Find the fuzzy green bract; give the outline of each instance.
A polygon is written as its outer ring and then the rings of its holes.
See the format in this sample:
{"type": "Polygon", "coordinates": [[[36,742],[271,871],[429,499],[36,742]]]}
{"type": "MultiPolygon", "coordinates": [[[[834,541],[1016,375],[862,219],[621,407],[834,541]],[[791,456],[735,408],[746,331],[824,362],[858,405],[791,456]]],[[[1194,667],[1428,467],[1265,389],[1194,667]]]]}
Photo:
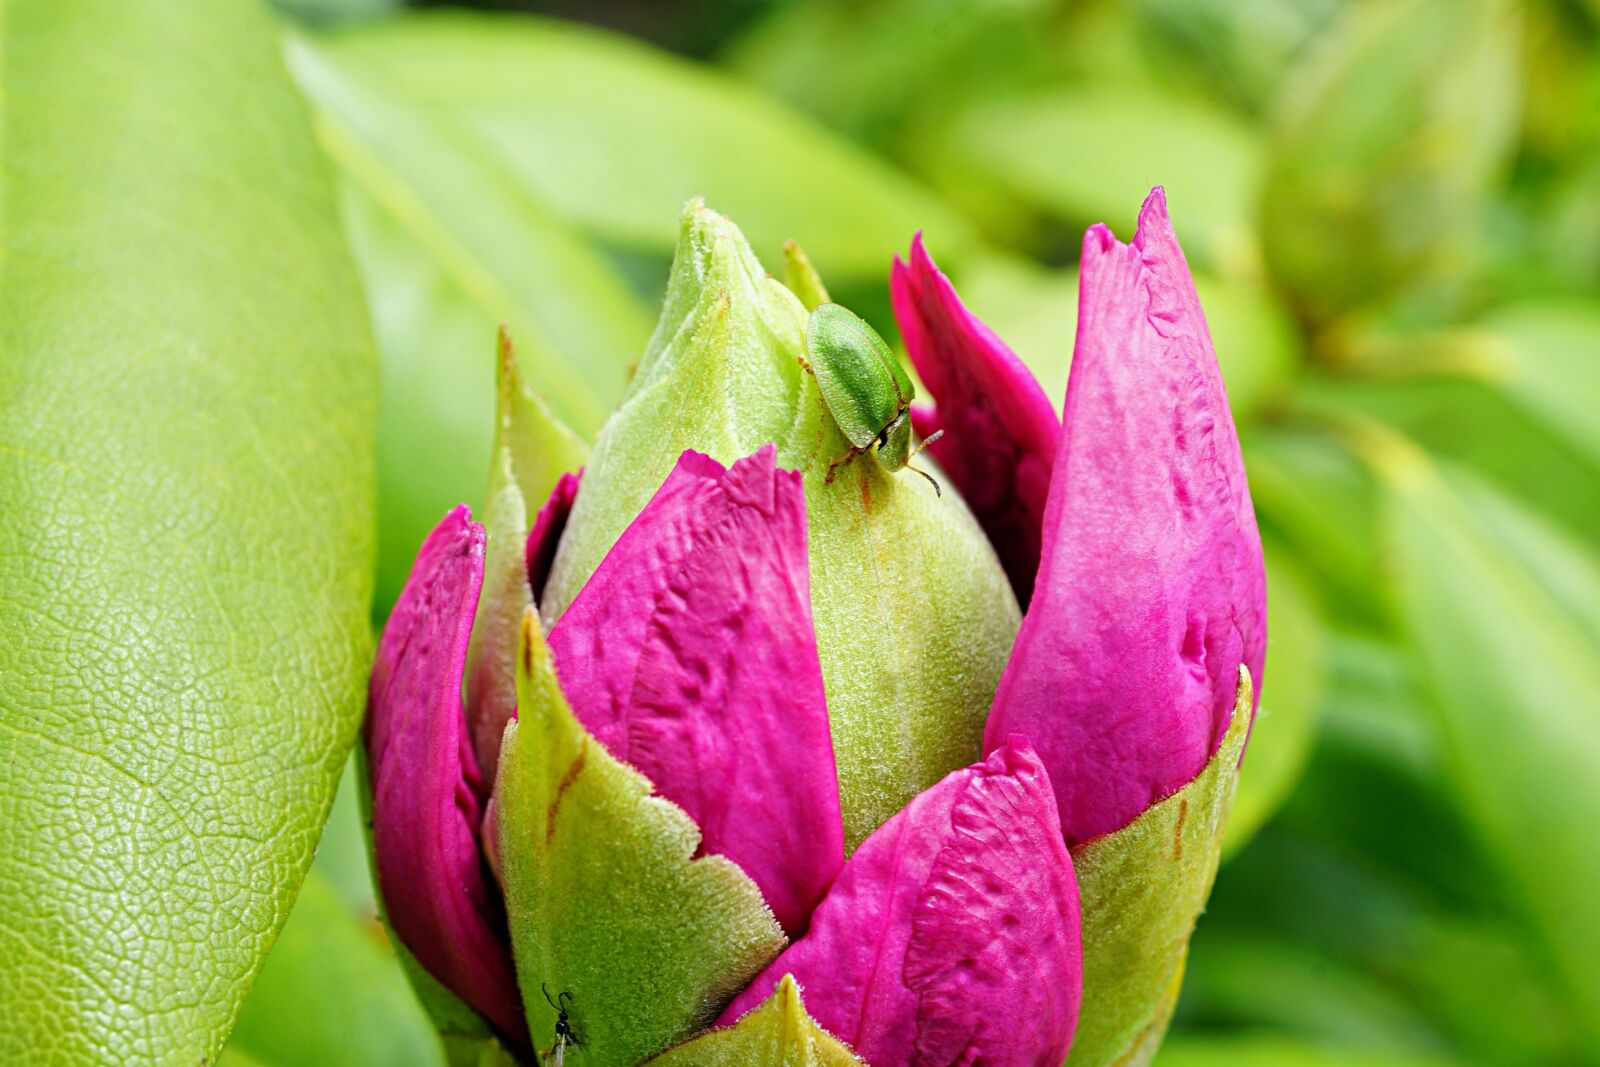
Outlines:
{"type": "Polygon", "coordinates": [[[531,1035],[541,1048],[553,1044],[557,1014],[542,995],[571,994],[564,1002],[586,1067],[629,1067],[699,1031],[786,944],[781,930],[754,882],[726,857],[695,857],[701,833],[681,808],[654,794],[647,778],[610,755],[581,725],[563,698],[535,615],[530,611],[523,621],[518,679],[519,720],[506,730],[499,779],[501,849],[511,937],[531,1035]]]}
{"type": "Polygon", "coordinates": [[[370,644],[375,367],[359,289],[340,241],[334,201],[303,110],[280,64],[273,25],[256,3],[14,0],[0,7],[0,640],[0,1063],[80,1066],[212,1063],[302,883],[360,715],[370,644]]]}
{"type": "Polygon", "coordinates": [[[1195,779],[1171,796],[1149,808],[1128,826],[1090,841],[1072,853],[1079,888],[1084,956],[1084,993],[1077,1031],[1067,1062],[1068,1067],[1145,1067],[1157,1053],[1176,1002],[1190,935],[1209,895],[1218,867],[1224,828],[1237,784],[1239,763],[1251,722],[1252,685],[1243,667],[1230,727],[1217,751],[1195,779]]]}
{"type": "Polygon", "coordinates": [[[768,275],[731,221],[695,202],[687,208],[662,316],[628,392],[596,443],[541,604],[547,625],[557,618],[686,448],[703,451],[726,465],[773,441],[779,465],[804,472],[815,624],[837,759],[847,847],[851,848],[922,789],[979,756],[983,720],[1017,630],[1019,614],[1012,590],[983,532],[954,492],[938,496],[919,480],[858,459],[826,482],[828,465],[853,447],[825,406],[814,379],[801,368],[808,311],[800,299],[768,275]]]}
{"type": "Polygon", "coordinates": [[[677,1047],[650,1061],[647,1067],[865,1067],[848,1048],[819,1027],[806,1012],[799,987],[792,976],[785,976],[765,1003],[744,1015],[733,1026],[713,1031],[677,1047]]]}

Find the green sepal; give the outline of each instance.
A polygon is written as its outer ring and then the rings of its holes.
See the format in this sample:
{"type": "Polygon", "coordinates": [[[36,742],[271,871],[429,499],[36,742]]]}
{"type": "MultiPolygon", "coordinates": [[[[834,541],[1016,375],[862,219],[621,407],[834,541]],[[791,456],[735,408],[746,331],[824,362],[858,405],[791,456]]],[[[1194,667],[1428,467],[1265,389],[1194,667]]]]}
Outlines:
{"type": "Polygon", "coordinates": [[[956,492],[939,495],[914,472],[889,473],[869,455],[837,468],[831,483],[827,469],[852,448],[824,405],[813,377],[801,370],[808,314],[800,299],[766,274],[736,225],[697,202],[688,205],[661,319],[621,406],[604,427],[594,449],[540,607],[547,625],[555,621],[687,448],[729,464],[775,442],[780,466],[804,472],[814,621],[835,748],[847,848],[851,848],[940,777],[980,757],[983,723],[1021,621],[1015,597],[985,535],[956,492]]]}
{"type": "Polygon", "coordinates": [[[564,1053],[587,1067],[630,1067],[697,1032],[784,947],[785,937],[754,883],[731,861],[716,855],[694,858],[700,843],[699,829],[681,809],[653,793],[649,780],[608,753],[580,724],[561,693],[537,618],[530,610],[521,625],[518,685],[519,718],[506,729],[498,782],[500,843],[511,938],[528,1021],[536,1046],[553,1045],[557,1014],[543,994],[563,1000],[576,1039],[564,1053]]]}
{"type": "Polygon", "coordinates": [[[1153,1059],[1174,1008],[1191,933],[1215,880],[1227,817],[1238,779],[1238,767],[1251,720],[1252,685],[1243,666],[1232,721],[1219,749],[1197,777],[1175,794],[1155,804],[1125,828],[1087,842],[1073,853],[1082,917],[1084,988],[1078,1027],[1067,1063],[1071,1067],[1143,1067],[1153,1059]]]}
{"type": "Polygon", "coordinates": [[[768,1001],[743,1015],[734,1026],[707,1033],[650,1060],[647,1067],[865,1067],[849,1048],[818,1026],[805,1010],[798,984],[791,975],[785,975],[768,1001]]]}
{"type": "Polygon", "coordinates": [[[484,579],[467,658],[467,701],[480,768],[486,771],[498,764],[498,742],[506,718],[515,706],[515,672],[517,631],[522,616],[533,604],[524,549],[534,516],[564,473],[579,470],[587,459],[588,446],[550,411],[544,401],[526,386],[509,333],[503,324],[498,332],[496,429],[488,490],[481,519],[487,534],[484,579]],[[492,717],[489,729],[479,728],[479,718],[492,717]]]}
{"type": "Polygon", "coordinates": [[[783,247],[785,263],[784,284],[801,302],[808,312],[832,300],[827,288],[807,255],[796,241],[788,240],[783,247]]]}

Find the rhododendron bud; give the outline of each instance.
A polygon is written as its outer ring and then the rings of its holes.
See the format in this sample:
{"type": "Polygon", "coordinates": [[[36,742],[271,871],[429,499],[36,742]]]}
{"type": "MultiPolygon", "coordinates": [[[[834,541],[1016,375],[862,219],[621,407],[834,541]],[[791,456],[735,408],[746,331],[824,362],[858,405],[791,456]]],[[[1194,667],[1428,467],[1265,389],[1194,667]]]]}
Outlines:
{"type": "Polygon", "coordinates": [[[890,277],[894,311],[929,403],[866,321],[827,301],[827,287],[796,246],[786,251],[793,292],[766,275],[731,222],[691,204],[659,328],[622,403],[589,453],[523,386],[508,344],[502,343],[500,417],[484,524],[457,507],[428,539],[380,642],[366,732],[376,869],[387,918],[458,1062],[899,1067],[1148,1064],[1176,997],[1188,937],[1210,887],[1265,649],[1261,555],[1236,439],[1202,315],[1157,190],[1128,246],[1097,226],[1086,240],[1079,329],[1064,422],[1006,344],[967,311],[919,238],[890,277]],[[931,486],[908,464],[940,430],[931,486]]]}

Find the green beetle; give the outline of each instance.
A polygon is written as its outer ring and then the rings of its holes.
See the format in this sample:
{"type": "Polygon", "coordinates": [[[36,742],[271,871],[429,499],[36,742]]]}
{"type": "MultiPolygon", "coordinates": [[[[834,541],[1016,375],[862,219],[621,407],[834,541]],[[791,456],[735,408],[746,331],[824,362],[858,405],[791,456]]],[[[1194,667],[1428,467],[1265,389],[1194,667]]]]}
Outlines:
{"type": "MultiPolygon", "coordinates": [[[[872,450],[878,462],[891,473],[908,467],[915,454],[942,434],[937,432],[913,448],[910,405],[915,393],[913,384],[885,342],[867,322],[839,304],[823,303],[810,312],[806,333],[807,358],[801,361],[817,382],[825,406],[853,447],[844,455],[830,463],[825,481],[832,484],[838,467],[849,463],[859,454],[872,450]]],[[[924,471],[909,468],[928,479],[938,493],[938,483],[924,471]]]]}

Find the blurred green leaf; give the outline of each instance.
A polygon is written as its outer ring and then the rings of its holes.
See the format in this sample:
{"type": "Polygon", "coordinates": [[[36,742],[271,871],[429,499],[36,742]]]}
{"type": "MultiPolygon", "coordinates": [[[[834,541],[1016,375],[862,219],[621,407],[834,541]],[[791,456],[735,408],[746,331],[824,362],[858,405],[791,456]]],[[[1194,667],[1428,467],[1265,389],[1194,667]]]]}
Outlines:
{"type": "Polygon", "coordinates": [[[1184,58],[1206,85],[1218,88],[1229,97],[1254,110],[1269,105],[1287,68],[1338,8],[1343,0],[1133,0],[1132,6],[1146,31],[1161,38],[1171,51],[1184,58]]]}
{"type": "MultiPolygon", "coordinates": [[[[1430,453],[1467,466],[1490,479],[1503,492],[1581,535],[1600,527],[1600,468],[1563,433],[1532,414],[1493,378],[1493,372],[1468,375],[1439,374],[1425,366],[1423,374],[1367,377],[1321,377],[1304,381],[1294,397],[1298,410],[1310,416],[1338,423],[1351,419],[1377,419],[1423,446],[1430,453]]],[[[1382,589],[1381,575],[1373,574],[1372,590],[1382,589]]],[[[1370,536],[1366,548],[1375,549],[1379,539],[1370,536]]],[[[1348,521],[1349,516],[1329,514],[1325,517],[1348,521]]]]}
{"type": "Polygon", "coordinates": [[[1596,542],[1575,540],[1540,516],[1485,486],[1479,479],[1456,477],[1450,483],[1475,521],[1506,557],[1519,563],[1542,590],[1586,636],[1591,645],[1600,649],[1600,566],[1596,542]]]}
{"type": "Polygon", "coordinates": [[[725,54],[725,62],[742,77],[831,125],[868,141],[891,140],[900,124],[941,112],[952,104],[1043,74],[1047,61],[1042,31],[1054,6],[1050,0],[897,0],[806,0],[798,3],[778,4],[725,54]]]}
{"type": "Polygon", "coordinates": [[[201,1063],[216,1055],[306,871],[360,715],[369,642],[375,363],[355,277],[339,238],[334,203],[303,109],[282,69],[271,22],[254,3],[217,0],[198,18],[192,3],[23,0],[0,6],[0,124],[4,130],[0,207],[0,663],[0,1062],[11,1064],[201,1063]]]}
{"type": "Polygon", "coordinates": [[[402,0],[270,0],[271,6],[289,17],[313,25],[326,25],[390,15],[404,6],[402,0]]]}
{"type": "Polygon", "coordinates": [[[312,871],[335,891],[354,915],[364,919],[375,919],[378,913],[369,862],[370,842],[364,823],[363,802],[359,794],[364,787],[357,758],[352,754],[340,779],[334,801],[318,845],[312,871]]]}
{"type": "Polygon", "coordinates": [[[496,327],[504,322],[518,346],[526,377],[565,422],[592,435],[625,385],[628,364],[642,349],[651,325],[647,311],[603,253],[544,209],[458,112],[423,105],[406,97],[358,47],[373,31],[351,31],[328,39],[296,40],[287,51],[292,71],[320,109],[318,133],[340,172],[346,228],[364,278],[384,365],[379,428],[379,547],[378,608],[383,611],[402,587],[418,545],[444,512],[459,501],[479,501],[487,483],[494,423],[496,327]]]}
{"type": "Polygon", "coordinates": [[[1317,1043],[1267,1035],[1247,1035],[1236,1037],[1187,1037],[1170,1041],[1155,1061],[1155,1067],[1467,1067],[1462,1062],[1438,1057],[1356,1051],[1317,1043]]]}
{"type": "Polygon", "coordinates": [[[530,197],[565,222],[621,246],[669,254],[677,237],[676,222],[684,201],[697,196],[741,220],[756,247],[775,263],[784,239],[799,239],[825,277],[885,276],[890,255],[921,228],[950,248],[965,249],[973,239],[968,226],[915,183],[871,155],[740,83],[617,35],[558,21],[455,13],[413,17],[339,37],[332,45],[340,63],[358,69],[403,106],[447,117],[453,129],[530,197]]]}
{"type": "Polygon", "coordinates": [[[1154,185],[1166,185],[1174,225],[1192,261],[1235,274],[1257,274],[1254,216],[1264,147],[1256,130],[1227,112],[1200,99],[1164,94],[1152,89],[1061,89],[978,104],[958,112],[923,150],[953,170],[962,189],[978,178],[996,186],[1001,194],[1075,226],[1104,220],[1120,233],[1130,235],[1141,203],[1154,185]]]}
{"type": "Polygon", "coordinates": [[[1312,591],[1294,559],[1269,540],[1266,545],[1269,617],[1267,656],[1262,695],[1241,770],[1239,785],[1223,845],[1224,860],[1246,844],[1292,790],[1305,764],[1315,737],[1325,675],[1322,644],[1323,627],[1312,591]]]}
{"type": "Polygon", "coordinates": [[[1489,371],[1508,396],[1586,455],[1600,472],[1600,302],[1571,300],[1560,302],[1523,302],[1498,311],[1480,325],[1489,335],[1493,362],[1489,371]]]}
{"type": "Polygon", "coordinates": [[[1600,853],[1594,833],[1600,814],[1600,652],[1590,634],[1495,539],[1435,468],[1404,452],[1379,455],[1388,483],[1389,529],[1400,566],[1399,602],[1437,695],[1463,798],[1485,837],[1496,850],[1568,986],[1579,1018],[1588,1019],[1596,1052],[1600,1047],[1600,940],[1600,853]]]}
{"type": "Polygon", "coordinates": [[[1444,1042],[1424,1015],[1395,987],[1351,961],[1337,958],[1315,946],[1292,940],[1275,930],[1242,937],[1233,931],[1219,936],[1202,926],[1186,981],[1182,1011],[1187,1020],[1203,1020],[1205,1024],[1260,1027],[1350,1048],[1396,1050],[1412,1053],[1436,1051],[1444,1042]]]}
{"type": "Polygon", "coordinates": [[[1262,199],[1264,249],[1274,272],[1314,316],[1324,317],[1459,266],[1461,240],[1472,224],[1487,185],[1507,161],[1514,144],[1518,117],[1518,16],[1510,0],[1385,0],[1351,3],[1281,89],[1273,153],[1262,199]]]}
{"type": "Polygon", "coordinates": [[[1295,803],[1222,873],[1207,916],[1197,932],[1178,1025],[1192,1030],[1247,1027],[1292,1033],[1353,1048],[1414,1052],[1457,1050],[1479,1062],[1530,1066],[1577,1062],[1574,1021],[1546,971],[1544,956],[1500,898],[1494,871],[1440,799],[1371,761],[1373,754],[1342,745],[1332,760],[1324,743],[1295,803]],[[1476,882],[1457,894],[1440,882],[1476,882]]]}
{"type": "Polygon", "coordinates": [[[438,1036],[413,995],[377,922],[358,919],[327,880],[314,871],[309,877],[239,1017],[228,1048],[242,1051],[263,1067],[443,1067],[445,1060],[438,1036]]]}

